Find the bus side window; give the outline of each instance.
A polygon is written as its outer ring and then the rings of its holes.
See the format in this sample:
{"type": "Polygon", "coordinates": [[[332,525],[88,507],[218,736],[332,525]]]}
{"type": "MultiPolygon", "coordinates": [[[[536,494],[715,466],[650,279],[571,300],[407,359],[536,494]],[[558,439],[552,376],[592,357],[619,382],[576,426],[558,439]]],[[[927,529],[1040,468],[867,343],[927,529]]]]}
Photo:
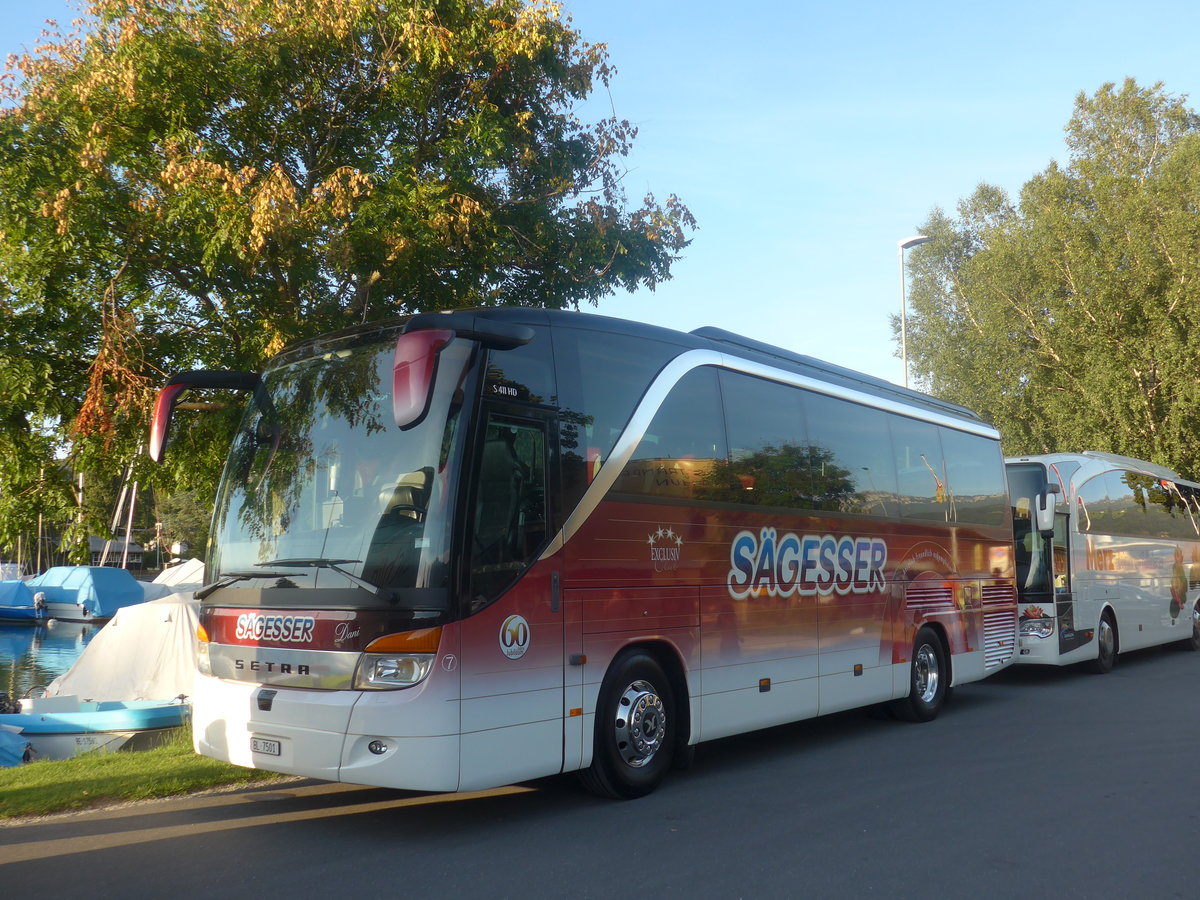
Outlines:
{"type": "Polygon", "coordinates": [[[722,369],[720,378],[730,445],[732,479],[728,481],[737,502],[792,508],[812,508],[811,450],[808,442],[801,389],[722,369]]]}
{"type": "Polygon", "coordinates": [[[607,459],[640,399],[661,369],[686,348],[676,344],[611,331],[561,326],[555,328],[553,336],[557,375],[562,477],[562,505],[565,513],[574,508],[607,459]]]}
{"type": "Polygon", "coordinates": [[[1108,517],[1104,530],[1119,534],[1136,535],[1141,533],[1145,520],[1145,504],[1143,496],[1140,503],[1134,486],[1128,480],[1129,473],[1118,471],[1109,471],[1103,477],[1107,492],[1107,511],[1108,517]]]}
{"type": "Polygon", "coordinates": [[[1001,453],[998,442],[984,437],[946,428],[940,428],[942,445],[945,455],[948,487],[956,521],[984,525],[1002,525],[1006,523],[1007,513],[1001,453]]]}
{"type": "Polygon", "coordinates": [[[896,516],[896,476],[888,430],[888,413],[842,399],[806,391],[804,399],[811,457],[810,467],[813,484],[813,508],[880,516],[896,516]]]}
{"type": "Polygon", "coordinates": [[[1178,526],[1176,518],[1176,495],[1161,484],[1157,478],[1140,476],[1146,500],[1146,525],[1143,533],[1158,538],[1186,538],[1186,534],[1178,526]]]}
{"type": "Polygon", "coordinates": [[[1079,506],[1079,517],[1078,530],[1083,533],[1094,532],[1103,532],[1109,528],[1109,514],[1107,489],[1104,477],[1101,475],[1088,480],[1076,490],[1077,501],[1079,506]]]}
{"type": "Polygon", "coordinates": [[[701,367],[685,374],[667,396],[613,487],[616,492],[682,499],[732,499],[736,492],[731,483],[721,398],[716,371],[710,367],[701,367]]]}
{"type": "Polygon", "coordinates": [[[901,515],[908,517],[941,520],[948,520],[950,498],[938,429],[931,424],[896,416],[891,419],[891,433],[897,473],[901,515]]]}

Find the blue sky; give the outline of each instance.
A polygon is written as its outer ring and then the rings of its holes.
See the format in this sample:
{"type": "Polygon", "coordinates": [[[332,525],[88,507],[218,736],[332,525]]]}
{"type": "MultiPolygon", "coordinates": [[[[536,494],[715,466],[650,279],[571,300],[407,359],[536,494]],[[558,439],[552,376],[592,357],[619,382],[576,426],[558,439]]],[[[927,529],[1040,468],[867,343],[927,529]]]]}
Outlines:
{"type": "MultiPolygon", "coordinates": [[[[950,211],[982,181],[1015,192],[1052,159],[1065,159],[1063,132],[1077,94],[1132,76],[1145,86],[1158,81],[1200,106],[1200,3],[1013,0],[1003,4],[858,2],[844,3],[762,0],[756,4],[643,0],[566,0],[565,7],[586,40],[606,43],[618,73],[609,90],[592,96],[590,118],[615,112],[640,127],[625,183],[630,200],[676,193],[689,205],[700,225],[672,280],[655,290],[606,297],[596,311],[686,330],[713,324],[900,383],[903,377],[888,321],[901,305],[897,240],[913,235],[934,206],[950,211]]],[[[5,54],[33,45],[45,17],[73,18],[64,0],[0,0],[0,50],[5,54]]]]}

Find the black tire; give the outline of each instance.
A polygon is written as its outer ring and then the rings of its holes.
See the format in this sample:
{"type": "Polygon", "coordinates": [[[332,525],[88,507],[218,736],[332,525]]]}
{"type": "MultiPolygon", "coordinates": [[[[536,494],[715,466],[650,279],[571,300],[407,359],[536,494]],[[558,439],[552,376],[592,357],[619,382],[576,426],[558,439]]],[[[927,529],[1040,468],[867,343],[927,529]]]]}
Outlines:
{"type": "Polygon", "coordinates": [[[671,767],[676,753],[676,714],[674,697],[670,682],[659,663],[645,651],[633,650],[619,656],[613,663],[601,687],[596,712],[592,765],[580,773],[580,780],[586,789],[600,796],[618,799],[633,799],[650,793],[657,787],[671,767]]]}
{"type": "Polygon", "coordinates": [[[1182,650],[1193,651],[1200,651],[1200,603],[1193,608],[1191,613],[1192,625],[1191,636],[1180,641],[1177,646],[1182,650]]]}
{"type": "Polygon", "coordinates": [[[1110,612],[1106,611],[1102,616],[1097,630],[1096,637],[1098,652],[1097,658],[1091,661],[1090,667],[1094,674],[1106,674],[1111,671],[1116,663],[1118,651],[1118,635],[1114,621],[1110,612]]]}
{"type": "Polygon", "coordinates": [[[679,771],[688,771],[694,766],[696,745],[692,744],[688,744],[684,738],[680,735],[676,734],[676,738],[677,744],[672,761],[672,769],[679,771]]]}
{"type": "Polygon", "coordinates": [[[904,721],[915,722],[926,722],[936,718],[947,698],[950,679],[950,673],[945,649],[939,637],[933,629],[924,626],[918,631],[914,644],[910,666],[910,691],[904,699],[891,701],[888,707],[893,716],[904,721]]]}

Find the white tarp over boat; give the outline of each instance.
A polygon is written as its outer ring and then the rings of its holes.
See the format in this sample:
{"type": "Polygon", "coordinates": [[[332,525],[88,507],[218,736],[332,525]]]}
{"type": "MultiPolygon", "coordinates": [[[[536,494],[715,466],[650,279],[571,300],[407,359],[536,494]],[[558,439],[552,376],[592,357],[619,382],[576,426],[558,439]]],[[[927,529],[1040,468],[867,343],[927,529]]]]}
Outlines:
{"type": "Polygon", "coordinates": [[[108,700],[169,700],[182,694],[191,697],[195,671],[196,637],[199,603],[190,589],[155,600],[123,608],[95,635],[71,669],[53,681],[47,688],[47,696],[74,695],[83,699],[108,700]]]}
{"type": "Polygon", "coordinates": [[[173,586],[177,589],[182,589],[185,585],[198,586],[203,584],[205,567],[203,561],[196,559],[188,559],[175,562],[162,570],[152,583],[173,586]]]}
{"type": "Polygon", "coordinates": [[[140,582],[146,600],[155,600],[183,590],[195,589],[203,584],[204,570],[204,563],[197,559],[189,559],[167,567],[151,582],[140,582]]]}

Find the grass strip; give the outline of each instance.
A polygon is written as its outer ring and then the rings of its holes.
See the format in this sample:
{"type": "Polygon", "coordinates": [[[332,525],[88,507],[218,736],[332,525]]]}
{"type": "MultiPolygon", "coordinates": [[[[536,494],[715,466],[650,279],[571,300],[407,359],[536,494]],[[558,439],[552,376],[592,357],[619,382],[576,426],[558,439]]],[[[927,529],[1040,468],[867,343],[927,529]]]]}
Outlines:
{"type": "Polygon", "coordinates": [[[78,810],[108,803],[156,798],[188,793],[220,786],[267,780],[278,777],[276,773],[239,767],[197,755],[192,748],[190,726],[176,729],[156,748],[131,752],[93,753],[67,760],[40,761],[13,768],[0,768],[0,819],[78,810]]]}

